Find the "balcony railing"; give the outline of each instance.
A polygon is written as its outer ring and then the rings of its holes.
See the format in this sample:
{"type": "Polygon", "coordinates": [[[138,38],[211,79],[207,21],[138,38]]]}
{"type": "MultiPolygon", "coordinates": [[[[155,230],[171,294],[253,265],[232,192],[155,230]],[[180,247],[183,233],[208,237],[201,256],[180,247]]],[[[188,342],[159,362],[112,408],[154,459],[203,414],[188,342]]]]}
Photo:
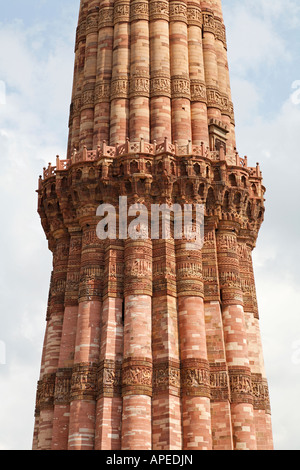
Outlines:
{"type": "Polygon", "coordinates": [[[231,166],[242,167],[249,170],[252,177],[261,177],[261,174],[258,163],[256,168],[249,168],[248,165],[247,157],[242,158],[236,153],[233,155],[227,155],[222,147],[217,151],[211,151],[203,143],[199,145],[193,145],[190,140],[186,145],[180,145],[176,142],[172,143],[166,138],[163,142],[159,143],[155,141],[152,143],[145,142],[143,138],[136,142],[130,142],[128,138],[125,143],[121,145],[109,146],[105,141],[94,150],[89,150],[85,147],[80,151],[74,150],[69,159],[61,160],[59,156],[56,157],[56,166],[52,166],[50,162],[48,167],[44,168],[43,179],[45,180],[55,175],[57,171],[66,171],[73,165],[80,162],[97,161],[103,159],[113,160],[118,157],[134,155],[138,154],[147,156],[158,156],[164,154],[168,154],[175,157],[192,156],[196,156],[213,161],[226,161],[227,165],[231,166]]]}

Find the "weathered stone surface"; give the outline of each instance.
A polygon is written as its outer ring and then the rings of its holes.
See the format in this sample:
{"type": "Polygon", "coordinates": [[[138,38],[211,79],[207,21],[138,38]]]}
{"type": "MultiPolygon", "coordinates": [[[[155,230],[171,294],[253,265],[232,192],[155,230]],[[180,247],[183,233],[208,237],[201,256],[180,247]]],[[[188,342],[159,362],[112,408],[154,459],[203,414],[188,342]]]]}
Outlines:
{"type": "MultiPolygon", "coordinates": [[[[269,391],[264,369],[252,257],[252,253],[264,215],[264,189],[259,165],[249,167],[247,157],[241,159],[235,148],[234,114],[229,81],[226,36],[220,0],[101,0],[82,0],[76,37],[74,79],[70,112],[68,155],[45,168],[38,185],[38,211],[53,257],[53,266],[46,319],[47,323],[38,388],[33,449],[160,450],[193,450],[272,449],[272,438],[269,391]],[[128,205],[143,204],[149,211],[153,204],[204,205],[204,242],[200,250],[189,250],[186,238],[176,238],[176,216],[172,216],[167,239],[162,238],[133,239],[120,236],[121,216],[119,212],[119,196],[126,196],[128,205]],[[97,235],[97,207],[107,203],[116,209],[116,238],[100,240],[97,235]]],[[[139,228],[144,234],[149,226],[144,223],[139,228]]]]}

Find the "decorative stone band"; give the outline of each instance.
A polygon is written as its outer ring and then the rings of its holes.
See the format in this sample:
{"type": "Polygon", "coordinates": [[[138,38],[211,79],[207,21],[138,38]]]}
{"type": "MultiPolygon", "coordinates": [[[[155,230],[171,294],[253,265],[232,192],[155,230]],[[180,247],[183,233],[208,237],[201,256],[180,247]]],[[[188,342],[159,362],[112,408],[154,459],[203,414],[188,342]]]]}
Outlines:
{"type": "Polygon", "coordinates": [[[253,304],[254,288],[253,286],[249,285],[247,280],[244,280],[242,277],[241,282],[243,294],[243,299],[244,311],[247,312],[251,312],[251,313],[255,311],[254,317],[257,318],[258,311],[255,308],[253,304]]]}
{"type": "Polygon", "coordinates": [[[181,393],[181,382],[180,363],[173,361],[166,361],[168,362],[156,363],[154,364],[153,379],[153,394],[158,395],[161,393],[167,392],[179,397],[181,393]]]}
{"type": "Polygon", "coordinates": [[[147,98],[149,98],[150,94],[150,80],[149,76],[144,75],[133,75],[135,76],[131,76],[130,81],[129,94],[130,98],[132,98],[136,96],[143,96],[147,98]]]}
{"type": "Polygon", "coordinates": [[[51,306],[51,302],[53,286],[53,270],[51,273],[50,279],[50,283],[48,296],[47,307],[46,317],[46,321],[49,321],[51,317],[51,310],[52,310],[51,306]]]}
{"type": "Polygon", "coordinates": [[[41,410],[52,409],[54,405],[54,401],[55,383],[56,376],[55,372],[50,374],[45,374],[42,379],[38,382],[37,393],[36,408],[35,412],[37,416],[41,410]]]}
{"type": "Polygon", "coordinates": [[[57,373],[47,374],[38,382],[35,415],[38,416],[41,410],[52,409],[54,405],[67,405],[74,400],[95,400],[104,397],[117,397],[135,394],[151,396],[166,392],[178,397],[182,394],[210,398],[212,402],[218,402],[229,401],[234,404],[243,403],[253,404],[254,410],[261,410],[271,414],[268,384],[261,374],[251,374],[248,367],[234,367],[227,369],[225,364],[208,364],[206,360],[192,359],[183,361],[181,367],[177,361],[166,361],[152,365],[151,360],[142,359],[127,359],[122,365],[120,361],[107,360],[103,361],[98,365],[89,363],[76,364],[73,368],[64,368],[58,369],[57,373]]]}
{"type": "Polygon", "coordinates": [[[112,397],[121,396],[122,378],[122,363],[111,360],[105,360],[100,363],[98,370],[98,399],[102,397],[112,397]]]}
{"type": "Polygon", "coordinates": [[[153,97],[165,96],[169,98],[171,98],[171,80],[169,75],[164,75],[160,73],[152,74],[150,82],[150,96],[153,97]]]}
{"type": "Polygon", "coordinates": [[[177,291],[178,297],[183,296],[191,296],[204,298],[204,286],[202,280],[199,279],[183,278],[177,280],[177,291]]]}
{"type": "Polygon", "coordinates": [[[99,20],[99,28],[109,27],[113,27],[114,23],[114,9],[113,7],[105,6],[101,6],[101,4],[100,3],[99,20]]]}
{"type": "Polygon", "coordinates": [[[86,35],[92,33],[97,32],[100,28],[111,27],[116,23],[143,20],[152,20],[181,21],[186,23],[190,26],[194,26],[203,27],[203,31],[214,34],[216,38],[223,43],[225,48],[227,48],[226,31],[225,27],[221,19],[214,16],[213,12],[208,10],[201,12],[200,6],[191,4],[187,6],[185,1],[176,0],[170,1],[170,8],[168,2],[164,0],[160,1],[150,0],[150,10],[147,2],[144,0],[134,0],[130,6],[130,0],[117,0],[114,7],[108,6],[101,6],[99,12],[99,16],[93,12],[81,20],[77,27],[76,42],[76,50],[81,41],[85,40],[86,35]]]}
{"type": "Polygon", "coordinates": [[[219,364],[210,364],[210,380],[211,402],[221,402],[228,401],[230,397],[229,381],[228,372],[227,368],[225,364],[219,364]]]}
{"type": "Polygon", "coordinates": [[[77,49],[80,42],[84,40],[85,40],[86,30],[86,18],[83,18],[78,25],[76,33],[76,49],[77,49]]]}
{"type": "Polygon", "coordinates": [[[49,322],[52,318],[55,322],[56,321],[60,322],[63,315],[63,313],[65,306],[65,301],[63,300],[66,294],[62,294],[60,297],[56,296],[51,297],[51,300],[47,308],[46,321],[49,322]]]}
{"type": "Polygon", "coordinates": [[[71,234],[70,245],[69,252],[69,256],[76,256],[80,258],[81,250],[81,245],[82,247],[81,240],[81,230],[76,228],[72,231],[73,230],[69,229],[71,234]]]}
{"type": "Polygon", "coordinates": [[[95,105],[99,103],[106,102],[110,102],[111,92],[111,81],[109,80],[103,80],[95,86],[95,94],[94,99],[95,105]]]}
{"type": "Polygon", "coordinates": [[[171,94],[172,98],[176,99],[179,98],[184,98],[189,99],[191,98],[191,94],[190,83],[189,77],[185,76],[172,76],[171,79],[171,94]]]}
{"type": "MultiPolygon", "coordinates": [[[[224,284],[224,286],[221,285],[222,297],[222,304],[223,306],[230,305],[243,305],[243,294],[241,289],[236,281],[236,285],[232,285],[235,283],[231,281],[231,285],[228,285],[224,284]]],[[[224,273],[220,273],[220,277],[223,277],[224,273]]],[[[230,276],[230,273],[226,273],[226,275],[230,276]]]]}
{"type": "Polygon", "coordinates": [[[65,271],[61,273],[57,273],[52,276],[51,291],[51,301],[57,305],[58,303],[63,304],[62,299],[66,290],[66,278],[65,271]]]}
{"type": "Polygon", "coordinates": [[[71,381],[72,379],[72,368],[62,368],[57,370],[56,377],[55,385],[54,404],[57,405],[68,405],[70,402],[71,381]]]}
{"type": "Polygon", "coordinates": [[[127,295],[152,295],[152,242],[143,240],[141,241],[134,241],[125,248],[124,294],[127,295]]]}
{"type": "Polygon", "coordinates": [[[203,24],[201,9],[197,4],[193,4],[195,5],[189,3],[187,9],[187,13],[188,25],[191,26],[197,26],[201,28],[202,28],[202,22],[203,24]]]}
{"type": "Polygon", "coordinates": [[[158,1],[156,0],[150,0],[150,21],[159,20],[164,20],[168,21],[169,19],[169,2],[165,0],[158,1]]]}
{"type": "Polygon", "coordinates": [[[70,108],[70,123],[77,116],[79,116],[82,110],[93,108],[96,104],[116,99],[127,99],[134,96],[142,96],[149,97],[165,96],[171,98],[185,98],[195,102],[201,102],[206,103],[208,107],[219,109],[222,114],[230,117],[232,123],[234,124],[234,111],[233,104],[226,95],[220,93],[217,88],[207,87],[203,81],[195,79],[190,80],[188,77],[182,76],[170,76],[154,73],[150,79],[148,75],[142,76],[133,76],[129,78],[128,76],[119,76],[110,80],[106,79],[97,84],[95,88],[83,92],[82,95],[75,97],[70,108]]]}
{"type": "Polygon", "coordinates": [[[89,109],[94,107],[95,101],[95,93],[94,86],[92,89],[86,90],[83,93],[81,97],[81,111],[85,109],[89,109]]]}
{"type": "Polygon", "coordinates": [[[215,34],[216,38],[222,42],[224,45],[226,49],[227,47],[226,29],[221,19],[215,17],[215,34]]]}
{"type": "Polygon", "coordinates": [[[220,233],[217,237],[219,268],[219,276],[220,286],[222,293],[222,301],[223,305],[243,305],[243,295],[241,285],[240,271],[237,250],[237,244],[236,237],[230,233],[220,233]]]}
{"type": "MultiPolygon", "coordinates": [[[[93,222],[93,224],[91,223],[89,227],[85,227],[83,231],[82,245],[85,250],[89,250],[93,248],[98,248],[102,245],[97,236],[96,231],[96,223],[93,222]]],[[[97,206],[95,205],[86,205],[86,206],[79,215],[79,216],[86,217],[84,216],[89,215],[93,216],[96,210],[97,206]]]]}
{"type": "Polygon", "coordinates": [[[79,301],[81,302],[87,300],[91,300],[91,298],[95,298],[96,300],[100,298],[102,294],[102,283],[104,267],[102,266],[96,265],[94,266],[89,266],[82,268],[80,276],[79,295],[79,301]]]}
{"type": "Polygon", "coordinates": [[[204,282],[204,293],[205,301],[219,301],[220,299],[220,291],[217,282],[204,282]]]}
{"type": "Polygon", "coordinates": [[[175,260],[170,257],[166,262],[162,261],[154,261],[153,266],[153,296],[158,297],[162,295],[170,295],[177,298],[176,283],[176,265],[175,260]]]}
{"type": "Polygon", "coordinates": [[[35,417],[39,416],[40,415],[41,407],[41,397],[42,381],[38,381],[37,384],[36,396],[35,405],[35,409],[34,413],[35,417]]]}
{"type": "Polygon", "coordinates": [[[181,383],[182,393],[190,396],[205,397],[210,398],[210,373],[209,364],[207,360],[195,359],[188,359],[181,362],[181,383]]]}
{"type": "Polygon", "coordinates": [[[220,40],[224,45],[224,46],[227,50],[227,48],[226,30],[225,26],[220,18],[216,17],[212,11],[210,10],[206,10],[202,12],[203,30],[204,34],[206,32],[211,33],[215,35],[216,39],[220,40]]]}
{"type": "Polygon", "coordinates": [[[251,240],[251,233],[246,234],[246,238],[240,241],[238,248],[239,262],[240,266],[241,278],[241,284],[243,295],[244,311],[252,313],[256,319],[259,319],[258,305],[257,302],[255,282],[252,264],[252,257],[251,253],[252,249],[246,244],[247,240],[251,240]]]}
{"type": "Polygon", "coordinates": [[[123,241],[120,242],[119,246],[111,244],[111,249],[107,252],[105,262],[104,272],[103,277],[106,281],[103,285],[102,297],[104,301],[108,297],[119,298],[123,298],[124,273],[123,266],[124,268],[123,247],[123,241]]]}
{"type": "Polygon", "coordinates": [[[86,34],[97,33],[98,31],[98,14],[92,13],[91,14],[87,16],[86,25],[86,34]]]}
{"type": "Polygon", "coordinates": [[[151,277],[152,269],[152,261],[145,259],[132,259],[131,261],[127,263],[127,264],[125,272],[125,276],[136,278],[140,278],[151,277]]]}
{"type": "Polygon", "coordinates": [[[204,291],[204,295],[205,301],[210,301],[219,300],[220,296],[219,281],[216,264],[214,257],[215,253],[209,254],[204,255],[203,262],[203,273],[204,291]],[[207,263],[211,263],[210,265],[207,263]],[[210,258],[207,257],[210,256],[210,258]]]}
{"type": "Polygon", "coordinates": [[[149,359],[144,359],[128,358],[123,362],[122,373],[122,393],[123,397],[129,395],[145,395],[151,397],[152,393],[153,366],[149,359]]]}
{"type": "MultiPolygon", "coordinates": [[[[223,233],[219,235],[218,236],[218,247],[219,251],[223,251],[227,254],[231,253],[236,259],[237,257],[237,243],[235,235],[234,235],[230,233],[223,233]]],[[[230,223],[228,226],[230,230],[231,228],[230,223]]]]}
{"type": "Polygon", "coordinates": [[[207,86],[207,103],[208,107],[218,108],[218,109],[222,111],[224,107],[224,97],[219,91],[217,88],[211,86],[207,86]]]}
{"type": "Polygon", "coordinates": [[[191,101],[194,102],[202,102],[207,104],[207,98],[206,85],[204,81],[199,80],[195,79],[191,79],[190,83],[191,101]]]}
{"type": "Polygon", "coordinates": [[[82,400],[95,400],[97,395],[97,364],[91,363],[79,363],[74,366],[72,374],[71,385],[70,397],[71,401],[82,400]]]}
{"type": "Polygon", "coordinates": [[[114,7],[114,25],[121,22],[129,22],[130,20],[130,0],[116,0],[114,7]]]}
{"type": "Polygon", "coordinates": [[[251,380],[253,400],[253,405],[255,410],[264,410],[267,414],[271,414],[271,408],[270,403],[269,390],[267,380],[263,378],[261,374],[251,374],[251,380]]]}
{"type": "Polygon", "coordinates": [[[230,305],[243,305],[243,296],[242,291],[234,287],[229,287],[227,288],[222,288],[222,304],[223,306],[230,305]]]}
{"type": "Polygon", "coordinates": [[[129,90],[130,84],[129,78],[127,76],[121,77],[123,76],[118,76],[117,78],[113,78],[111,82],[111,94],[110,98],[111,100],[116,99],[124,99],[128,98],[129,94],[129,90]]]}
{"type": "Polygon", "coordinates": [[[231,403],[237,404],[242,403],[246,403],[253,404],[252,387],[251,376],[251,372],[249,368],[241,366],[240,367],[236,366],[236,367],[228,367],[230,384],[231,399],[231,403]]]}
{"type": "Polygon", "coordinates": [[[170,22],[176,21],[180,21],[186,23],[188,18],[187,15],[187,5],[185,1],[171,0],[169,4],[170,22]]]}
{"type": "Polygon", "coordinates": [[[204,289],[202,273],[202,259],[201,252],[197,250],[193,250],[192,253],[185,249],[185,243],[181,244],[181,242],[177,242],[176,259],[176,266],[177,292],[178,296],[186,296],[188,295],[200,297],[204,297],[204,289]]]}
{"type": "Polygon", "coordinates": [[[241,268],[241,284],[243,295],[243,299],[244,311],[252,313],[254,316],[254,318],[259,319],[259,315],[257,302],[256,295],[256,290],[254,280],[250,279],[249,278],[248,273],[245,274],[241,268]]]}
{"type": "Polygon", "coordinates": [[[148,21],[149,19],[149,8],[148,1],[134,0],[131,2],[130,9],[130,17],[131,21],[141,20],[145,20],[148,21]]]}
{"type": "Polygon", "coordinates": [[[80,115],[81,109],[81,94],[80,96],[76,96],[71,104],[70,111],[70,121],[76,117],[80,115]]]}
{"type": "Polygon", "coordinates": [[[215,24],[215,20],[213,12],[209,10],[206,10],[202,12],[203,32],[206,33],[210,33],[215,34],[215,29],[216,31],[215,24]]]}
{"type": "Polygon", "coordinates": [[[232,125],[233,124],[235,123],[234,114],[234,107],[232,101],[230,101],[226,95],[220,93],[221,109],[222,114],[230,117],[232,125]]]}
{"type": "Polygon", "coordinates": [[[231,270],[224,272],[225,271],[220,272],[219,279],[220,283],[220,287],[224,289],[231,288],[237,289],[241,290],[241,283],[239,270],[234,270],[234,266],[229,266],[229,270],[231,267],[231,270]]]}
{"type": "Polygon", "coordinates": [[[218,273],[217,260],[217,256],[215,234],[215,224],[214,219],[207,219],[205,224],[204,241],[204,245],[202,250],[203,262],[203,271],[204,293],[204,297],[206,302],[213,301],[219,301],[220,299],[219,277],[218,273]]]}

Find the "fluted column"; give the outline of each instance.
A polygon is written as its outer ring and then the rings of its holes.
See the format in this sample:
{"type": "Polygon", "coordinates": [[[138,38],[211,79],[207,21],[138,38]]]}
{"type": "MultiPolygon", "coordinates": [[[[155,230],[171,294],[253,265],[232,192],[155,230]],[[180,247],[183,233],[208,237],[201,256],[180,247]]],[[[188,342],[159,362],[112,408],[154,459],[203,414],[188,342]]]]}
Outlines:
{"type": "Polygon", "coordinates": [[[130,65],[130,0],[115,0],[114,7],[114,35],[113,58],[113,66],[111,88],[111,105],[110,128],[110,144],[114,145],[118,143],[124,143],[129,135],[129,87],[130,65]]]}
{"type": "MultiPolygon", "coordinates": [[[[213,122],[218,123],[222,121],[221,109],[222,107],[219,88],[218,65],[216,42],[216,30],[215,25],[216,25],[214,12],[211,8],[211,2],[201,0],[202,15],[203,21],[203,50],[207,96],[207,112],[208,122],[209,126],[213,122]]],[[[212,151],[216,150],[214,139],[210,134],[210,148],[212,151]]]]}
{"type": "MultiPolygon", "coordinates": [[[[34,424],[33,441],[32,450],[39,450],[41,442],[39,440],[40,418],[41,409],[42,389],[42,379],[44,374],[45,364],[45,358],[47,347],[48,330],[49,326],[49,322],[47,320],[45,331],[43,343],[42,352],[40,372],[39,379],[37,384],[36,399],[35,405],[34,424]]],[[[51,296],[52,282],[50,281],[49,293],[48,298],[47,310],[49,309],[51,296]]],[[[51,277],[52,279],[52,272],[51,277]]]]}
{"type": "Polygon", "coordinates": [[[226,41],[226,34],[225,27],[222,20],[222,17],[215,16],[215,39],[218,69],[218,78],[221,107],[221,113],[222,123],[228,128],[227,149],[227,154],[233,155],[236,149],[234,123],[233,105],[231,99],[231,92],[229,95],[230,87],[230,83],[228,83],[229,76],[228,71],[227,46],[226,41]]]}
{"type": "Polygon", "coordinates": [[[176,240],[176,265],[178,302],[179,336],[181,367],[182,409],[183,450],[212,450],[210,399],[210,373],[207,353],[204,305],[204,297],[202,273],[202,254],[200,250],[189,250],[185,240],[176,240]]]}
{"type": "Polygon", "coordinates": [[[80,2],[80,7],[78,23],[76,32],[75,49],[75,54],[74,71],[72,93],[72,99],[70,108],[69,127],[68,152],[68,158],[70,158],[74,149],[75,148],[79,149],[80,122],[82,82],[84,72],[85,52],[86,19],[88,4],[88,0],[80,2]]]}
{"type": "Polygon", "coordinates": [[[187,4],[186,0],[172,0],[169,2],[170,10],[170,56],[171,80],[172,112],[172,138],[173,142],[177,141],[179,145],[186,145],[192,137],[191,120],[190,87],[189,69],[188,46],[187,17],[187,4]]]}
{"type": "Polygon", "coordinates": [[[131,9],[130,13],[131,27],[131,46],[130,69],[130,102],[129,125],[129,137],[131,141],[138,141],[143,137],[146,141],[150,141],[150,111],[149,107],[150,85],[150,61],[149,38],[149,1],[133,0],[130,5],[131,9]]]}
{"type": "Polygon", "coordinates": [[[123,271],[124,261],[124,249],[122,240],[107,240],[105,246],[105,262],[103,296],[103,304],[101,326],[101,335],[100,356],[98,372],[98,390],[96,431],[95,450],[121,450],[121,442],[122,406],[121,375],[123,353],[124,315],[123,285],[124,277],[123,271]]]}
{"type": "Polygon", "coordinates": [[[217,233],[217,248],[220,283],[222,306],[222,313],[227,362],[230,382],[231,400],[231,413],[234,448],[237,450],[257,450],[253,409],[253,399],[251,391],[251,372],[249,358],[246,328],[240,272],[238,253],[237,235],[238,227],[234,222],[220,222],[217,233]]]}
{"type": "Polygon", "coordinates": [[[38,443],[39,433],[40,411],[40,397],[41,385],[42,371],[44,364],[44,353],[46,341],[47,333],[47,326],[46,328],[44,338],[42,351],[41,366],[39,379],[37,385],[36,395],[35,400],[34,423],[33,433],[32,450],[38,450],[39,442],[38,443]]]}
{"type": "MultiPolygon", "coordinates": [[[[97,371],[99,359],[100,343],[100,326],[102,307],[102,285],[101,281],[103,273],[103,251],[102,242],[97,237],[94,216],[80,219],[83,233],[81,261],[81,275],[79,293],[79,303],[77,329],[75,349],[74,364],[72,373],[70,415],[68,450],[93,450],[95,438],[96,405],[97,387],[97,371]]],[[[96,213],[96,209],[92,212],[96,213]]]]}
{"type": "Polygon", "coordinates": [[[271,416],[269,395],[264,363],[257,304],[255,283],[253,271],[252,258],[252,251],[254,243],[251,235],[248,231],[244,231],[240,234],[239,241],[239,256],[241,271],[241,280],[243,293],[245,317],[251,374],[254,414],[254,420],[258,450],[271,450],[273,447],[271,424],[271,416]]]}
{"type": "Polygon", "coordinates": [[[125,250],[124,254],[125,268],[124,290],[125,302],[124,335],[124,354],[122,372],[123,413],[122,420],[122,450],[151,450],[152,441],[151,430],[151,407],[153,367],[152,362],[152,297],[152,240],[135,240],[127,239],[125,243],[125,250]]]}
{"type": "Polygon", "coordinates": [[[104,141],[102,140],[109,142],[110,128],[110,95],[111,89],[112,67],[113,46],[114,38],[114,0],[105,0],[100,2],[98,26],[99,31],[98,36],[97,67],[97,71],[95,89],[94,129],[93,142],[93,147],[94,149],[104,141]]]}
{"type": "Polygon", "coordinates": [[[213,11],[215,16],[216,52],[217,50],[218,71],[219,83],[221,96],[220,96],[222,104],[222,121],[227,125],[228,129],[227,153],[234,154],[236,147],[236,145],[234,111],[232,100],[229,69],[228,63],[227,48],[226,31],[223,18],[222,8],[222,4],[221,0],[212,0],[211,2],[213,11]]]}
{"type": "Polygon", "coordinates": [[[85,145],[89,149],[93,149],[94,119],[95,85],[96,81],[97,63],[98,39],[98,18],[99,14],[97,8],[98,4],[98,0],[90,0],[86,20],[86,35],[85,54],[84,75],[82,92],[81,103],[80,139],[80,149],[85,145]]]}
{"type": "Polygon", "coordinates": [[[149,0],[150,16],[150,97],[150,140],[160,142],[166,138],[171,141],[172,137],[171,128],[171,91],[170,68],[169,26],[169,2],[166,0],[149,0]]]}
{"type": "Polygon", "coordinates": [[[75,147],[79,151],[81,140],[80,130],[81,122],[81,110],[83,99],[84,76],[85,68],[86,42],[87,14],[89,1],[83,1],[81,7],[77,31],[75,51],[75,58],[77,62],[75,63],[76,71],[74,80],[73,93],[70,116],[72,120],[72,135],[71,144],[69,147],[70,157],[75,147]]]}
{"type": "Polygon", "coordinates": [[[39,450],[50,450],[52,442],[54,407],[54,398],[56,374],[58,368],[60,351],[62,330],[64,313],[64,294],[66,283],[69,248],[69,236],[65,229],[58,229],[54,234],[55,242],[55,246],[53,254],[53,273],[51,279],[49,306],[47,313],[47,325],[45,347],[43,361],[44,366],[40,380],[40,399],[39,406],[40,410],[39,423],[38,446],[39,450]]]}
{"type": "Polygon", "coordinates": [[[79,227],[74,226],[69,228],[70,238],[70,242],[65,294],[65,305],[61,341],[59,359],[55,386],[54,409],[53,421],[52,450],[66,450],[68,447],[69,421],[70,405],[70,389],[73,363],[74,359],[78,312],[78,294],[80,274],[81,249],[82,235],[79,227]]]}
{"type": "Polygon", "coordinates": [[[176,265],[174,240],[153,240],[153,297],[152,318],[153,374],[152,425],[152,450],[174,450],[182,448],[181,407],[180,398],[180,365],[178,324],[176,278],[176,265]]]}
{"type": "Polygon", "coordinates": [[[220,299],[219,278],[215,230],[217,222],[214,217],[206,217],[204,244],[202,252],[203,258],[203,270],[205,309],[205,316],[207,347],[208,358],[210,366],[211,404],[211,421],[213,450],[233,450],[233,443],[231,423],[230,396],[228,371],[226,360],[225,344],[220,299]]]}
{"type": "MultiPolygon", "coordinates": [[[[235,152],[234,113],[231,98],[226,39],[221,0],[81,0],[77,32],[67,160],[56,157],[56,166],[48,165],[38,183],[38,212],[54,259],[40,374],[37,393],[33,448],[37,449],[135,451],[263,449],[273,448],[268,387],[264,367],[251,251],[254,247],[264,210],[259,168],[248,168],[246,159],[239,159],[235,152]],[[196,248],[188,239],[188,218],[184,217],[184,239],[178,237],[177,208],[188,210],[187,201],[205,204],[204,245],[196,248]],[[143,210],[146,204],[148,217],[159,207],[159,223],[166,220],[161,214],[164,206],[171,211],[170,239],[160,229],[158,238],[144,239],[143,210]],[[98,205],[112,206],[118,222],[115,239],[111,239],[112,232],[101,233],[98,205]],[[140,213],[139,223],[132,219],[126,239],[121,195],[137,205],[126,208],[140,213]]],[[[200,228],[196,206],[197,235],[200,228]]]]}
{"type": "Polygon", "coordinates": [[[209,144],[208,126],[207,111],[207,101],[205,77],[202,41],[202,15],[201,11],[200,0],[188,0],[187,5],[188,27],[188,42],[189,64],[189,70],[191,94],[191,113],[192,135],[192,141],[194,145],[200,145],[203,141],[207,147],[209,144]]]}

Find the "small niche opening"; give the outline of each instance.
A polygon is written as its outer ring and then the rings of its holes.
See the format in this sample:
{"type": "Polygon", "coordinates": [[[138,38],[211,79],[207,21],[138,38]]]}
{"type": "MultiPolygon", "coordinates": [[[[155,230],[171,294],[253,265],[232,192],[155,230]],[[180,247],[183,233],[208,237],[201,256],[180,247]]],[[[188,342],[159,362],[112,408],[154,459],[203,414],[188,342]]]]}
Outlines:
{"type": "Polygon", "coordinates": [[[125,316],[125,299],[123,299],[122,306],[122,318],[121,316],[122,323],[124,326],[125,316]]]}

